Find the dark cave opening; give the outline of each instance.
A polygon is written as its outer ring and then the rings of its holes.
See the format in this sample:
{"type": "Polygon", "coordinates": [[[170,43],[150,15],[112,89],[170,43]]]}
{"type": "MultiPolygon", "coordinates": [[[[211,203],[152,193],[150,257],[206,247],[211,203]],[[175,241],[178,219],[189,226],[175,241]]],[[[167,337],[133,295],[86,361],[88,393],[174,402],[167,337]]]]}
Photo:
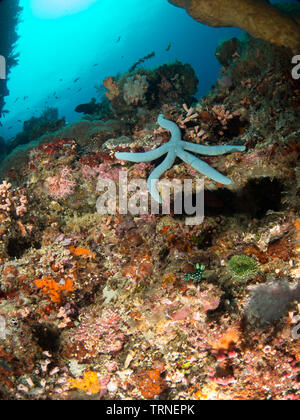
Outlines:
{"type": "Polygon", "coordinates": [[[281,197],[284,187],[281,181],[275,178],[273,179],[268,177],[264,178],[256,178],[250,179],[244,187],[244,188],[236,192],[232,192],[227,189],[221,189],[213,193],[205,194],[205,216],[222,215],[220,214],[229,216],[235,214],[243,214],[250,218],[262,219],[269,210],[274,211],[278,211],[282,209],[281,197]],[[218,202],[217,206],[213,203],[218,202]]]}
{"type": "Polygon", "coordinates": [[[43,351],[47,350],[53,353],[57,352],[59,348],[60,342],[60,331],[52,326],[51,326],[44,323],[42,324],[35,324],[33,327],[33,333],[34,337],[37,341],[38,345],[40,346],[43,351]]]}
{"type": "Polygon", "coordinates": [[[250,213],[250,216],[259,219],[263,218],[269,210],[278,211],[282,209],[282,205],[281,200],[284,187],[281,181],[275,178],[274,179],[268,178],[260,178],[256,179],[251,179],[243,190],[241,198],[240,203],[242,210],[249,210],[246,212],[250,213]]]}
{"type": "Polygon", "coordinates": [[[15,238],[11,238],[8,242],[7,248],[7,252],[10,258],[21,258],[26,250],[30,249],[32,247],[36,249],[40,249],[41,248],[41,244],[39,242],[35,242],[33,243],[25,239],[20,238],[16,239],[15,238]]]}
{"type": "MultiPolygon", "coordinates": [[[[229,216],[236,214],[243,214],[250,219],[262,219],[269,210],[274,211],[279,211],[283,208],[281,199],[284,188],[284,186],[280,179],[267,177],[265,178],[256,178],[250,179],[244,187],[240,190],[233,192],[226,188],[221,188],[215,191],[204,190],[204,217],[229,216]]],[[[176,218],[182,219],[188,216],[184,211],[181,215],[175,215],[176,218]]],[[[193,194],[192,201],[194,207],[196,204],[196,194],[193,194]]],[[[174,206],[172,202],[171,210],[174,211],[174,206]]]]}

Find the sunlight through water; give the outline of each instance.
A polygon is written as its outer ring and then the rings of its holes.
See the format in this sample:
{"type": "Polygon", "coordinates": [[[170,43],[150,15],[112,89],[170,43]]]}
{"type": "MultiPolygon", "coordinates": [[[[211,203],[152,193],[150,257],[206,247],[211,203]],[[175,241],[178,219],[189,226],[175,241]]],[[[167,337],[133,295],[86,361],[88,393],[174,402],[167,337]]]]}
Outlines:
{"type": "Polygon", "coordinates": [[[31,0],[31,7],[35,15],[41,18],[56,18],[75,13],[79,12],[87,8],[98,0],[31,0]]]}

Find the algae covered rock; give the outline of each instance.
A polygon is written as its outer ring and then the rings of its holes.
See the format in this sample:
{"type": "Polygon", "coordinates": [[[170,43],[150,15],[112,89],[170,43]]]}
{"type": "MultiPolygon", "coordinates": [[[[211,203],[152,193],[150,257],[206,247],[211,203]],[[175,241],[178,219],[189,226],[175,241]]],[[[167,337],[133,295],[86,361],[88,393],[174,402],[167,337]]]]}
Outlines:
{"type": "Polygon", "coordinates": [[[215,27],[223,27],[230,26],[237,27],[244,30],[255,37],[263,39],[280,46],[284,46],[293,50],[295,53],[299,51],[300,43],[300,32],[299,24],[291,17],[264,1],[260,0],[215,0],[211,1],[203,0],[192,0],[188,1],[180,0],[169,0],[170,3],[186,9],[189,15],[199,22],[215,27]]]}

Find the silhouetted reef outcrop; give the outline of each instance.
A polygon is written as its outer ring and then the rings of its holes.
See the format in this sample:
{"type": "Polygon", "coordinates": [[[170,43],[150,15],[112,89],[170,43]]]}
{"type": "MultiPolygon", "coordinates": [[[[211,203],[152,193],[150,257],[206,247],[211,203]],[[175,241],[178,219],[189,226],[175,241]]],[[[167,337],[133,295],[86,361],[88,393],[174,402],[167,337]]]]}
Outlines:
{"type": "Polygon", "coordinates": [[[0,55],[4,56],[6,60],[6,80],[0,79],[0,118],[2,114],[5,101],[4,100],[5,96],[7,96],[9,92],[7,88],[7,78],[9,74],[11,68],[18,63],[18,56],[14,50],[18,37],[16,30],[17,25],[19,21],[19,16],[22,9],[19,5],[19,0],[0,0],[0,26],[1,30],[0,45],[0,55]]]}

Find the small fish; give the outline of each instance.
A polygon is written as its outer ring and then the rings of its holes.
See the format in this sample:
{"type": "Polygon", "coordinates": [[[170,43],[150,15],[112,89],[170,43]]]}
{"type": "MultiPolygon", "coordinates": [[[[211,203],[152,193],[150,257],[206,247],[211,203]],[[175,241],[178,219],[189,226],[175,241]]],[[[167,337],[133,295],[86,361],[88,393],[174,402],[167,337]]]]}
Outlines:
{"type": "Polygon", "coordinates": [[[121,38],[121,36],[119,36],[116,42],[116,43],[120,42],[121,38]]]}
{"type": "Polygon", "coordinates": [[[77,78],[72,82],[75,83],[81,78],[79,77],[77,78]]]}
{"type": "Polygon", "coordinates": [[[16,97],[15,103],[19,100],[19,96],[17,99],[16,97]]]}
{"type": "Polygon", "coordinates": [[[60,77],[59,82],[62,82],[63,80],[63,78],[61,78],[60,77]]]}
{"type": "Polygon", "coordinates": [[[98,63],[96,63],[92,66],[94,67],[98,66],[98,63]]]}
{"type": "Polygon", "coordinates": [[[168,51],[171,49],[171,42],[169,42],[165,50],[168,51]]]}
{"type": "Polygon", "coordinates": [[[75,109],[75,112],[87,114],[91,114],[90,115],[94,113],[96,108],[96,103],[92,101],[92,102],[84,104],[82,104],[78,105],[75,109]]]}
{"type": "Polygon", "coordinates": [[[29,99],[28,98],[28,96],[24,96],[23,100],[29,99]]]}
{"type": "Polygon", "coordinates": [[[0,121],[0,127],[3,127],[3,125],[0,121]]]}
{"type": "Polygon", "coordinates": [[[9,129],[8,130],[12,129],[14,127],[11,126],[7,128],[9,129]]]}

